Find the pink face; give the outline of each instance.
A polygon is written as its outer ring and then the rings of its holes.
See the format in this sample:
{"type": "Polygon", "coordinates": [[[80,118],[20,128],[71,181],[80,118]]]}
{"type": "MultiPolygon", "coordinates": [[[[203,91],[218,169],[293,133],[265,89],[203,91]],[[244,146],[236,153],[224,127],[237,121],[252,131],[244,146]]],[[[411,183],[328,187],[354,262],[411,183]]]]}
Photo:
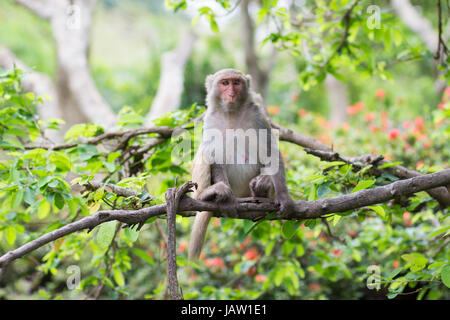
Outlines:
{"type": "Polygon", "coordinates": [[[241,94],[244,86],[242,78],[237,76],[232,76],[223,78],[218,81],[218,87],[222,101],[228,103],[233,103],[239,100],[241,94]]]}

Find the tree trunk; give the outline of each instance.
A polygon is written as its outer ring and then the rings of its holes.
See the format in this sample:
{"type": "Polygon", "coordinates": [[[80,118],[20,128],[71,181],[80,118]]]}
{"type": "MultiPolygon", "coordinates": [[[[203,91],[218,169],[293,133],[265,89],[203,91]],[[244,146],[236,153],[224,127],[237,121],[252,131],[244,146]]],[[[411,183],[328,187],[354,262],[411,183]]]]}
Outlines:
{"type": "Polygon", "coordinates": [[[182,36],[178,45],[174,50],[164,53],[161,60],[161,72],[158,90],[151,107],[146,117],[147,119],[147,125],[151,125],[151,121],[161,116],[166,113],[174,111],[179,108],[184,85],[184,76],[185,64],[190,56],[197,36],[195,34],[191,29],[182,36]]]}
{"type": "Polygon", "coordinates": [[[270,63],[270,67],[265,70],[260,65],[255,49],[255,29],[254,24],[248,9],[249,1],[247,0],[242,0],[240,5],[241,9],[242,25],[242,33],[245,55],[245,59],[247,70],[252,77],[252,83],[254,91],[261,94],[262,98],[266,96],[268,83],[268,75],[273,66],[275,59],[275,54],[272,55],[270,63]]]}
{"type": "Polygon", "coordinates": [[[335,125],[340,125],[346,121],[347,117],[346,109],[349,104],[349,102],[346,85],[340,81],[330,74],[328,74],[325,80],[325,85],[327,89],[328,98],[330,109],[330,122],[335,125]]]}
{"type": "MultiPolygon", "coordinates": [[[[391,4],[397,14],[404,24],[414,32],[421,38],[428,50],[434,54],[437,52],[439,43],[438,36],[440,35],[433,28],[431,23],[418,12],[415,7],[411,4],[409,0],[391,0],[391,4]]],[[[443,80],[435,80],[435,88],[438,94],[440,95],[446,86],[446,82],[443,80]]],[[[438,71],[437,76],[438,78],[440,74],[438,71]]],[[[444,54],[443,52],[440,54],[444,54]]]]}
{"type": "MultiPolygon", "coordinates": [[[[116,120],[116,116],[109,106],[100,95],[90,74],[88,59],[92,14],[96,1],[92,0],[15,0],[17,4],[24,6],[41,18],[50,20],[53,34],[56,43],[58,71],[57,72],[57,84],[52,84],[49,77],[39,73],[33,72],[28,76],[25,88],[39,94],[49,94],[52,100],[44,105],[39,111],[42,118],[63,118],[67,123],[61,128],[65,131],[74,124],[85,122],[96,122],[109,128],[116,120]]],[[[25,65],[21,64],[21,68],[28,70],[25,65]]],[[[14,56],[13,60],[18,61],[14,56]]]]}

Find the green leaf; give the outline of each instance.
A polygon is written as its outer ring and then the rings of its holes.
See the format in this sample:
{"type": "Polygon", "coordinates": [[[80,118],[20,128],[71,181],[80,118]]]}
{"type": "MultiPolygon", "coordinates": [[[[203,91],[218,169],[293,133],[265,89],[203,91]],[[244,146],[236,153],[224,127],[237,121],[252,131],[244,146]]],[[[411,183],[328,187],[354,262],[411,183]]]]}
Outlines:
{"type": "Polygon", "coordinates": [[[60,210],[64,207],[65,202],[63,197],[60,193],[56,193],[55,195],[54,202],[55,206],[60,210]]]}
{"type": "Polygon", "coordinates": [[[301,222],[299,221],[288,220],[290,221],[286,221],[282,226],[282,230],[281,230],[284,237],[289,240],[295,233],[298,228],[301,224],[301,222]]]}
{"type": "Polygon", "coordinates": [[[45,199],[43,199],[39,204],[37,209],[38,211],[38,217],[39,219],[43,219],[48,215],[50,211],[50,207],[51,207],[49,202],[45,199]]]}
{"type": "Polygon", "coordinates": [[[434,237],[447,231],[448,230],[450,230],[450,225],[448,226],[446,226],[439,229],[434,232],[427,237],[427,239],[434,237]]]}
{"type": "Polygon", "coordinates": [[[376,182],[376,180],[362,180],[358,182],[358,183],[355,187],[351,192],[352,193],[354,193],[360,190],[366,189],[368,188],[376,182]]]}
{"type": "MultiPolygon", "coordinates": [[[[139,235],[139,231],[136,230],[131,228],[125,228],[124,231],[124,233],[128,240],[132,241],[130,242],[134,242],[138,239],[139,235]]],[[[136,228],[137,230],[137,227],[136,228]]]]}
{"type": "Polygon", "coordinates": [[[441,275],[441,279],[444,284],[449,288],[450,288],[450,265],[446,265],[442,270],[441,275]]]}
{"type": "Polygon", "coordinates": [[[101,250],[105,250],[110,244],[112,241],[114,237],[116,226],[116,221],[108,221],[110,222],[103,223],[99,228],[99,230],[97,234],[96,241],[98,245],[101,250]]]}
{"type": "Polygon", "coordinates": [[[400,257],[406,261],[407,261],[409,268],[410,266],[411,271],[418,271],[424,268],[425,267],[428,260],[423,254],[414,252],[415,253],[401,255],[403,256],[400,257]]]}
{"type": "Polygon", "coordinates": [[[118,268],[114,268],[113,271],[113,275],[114,279],[117,284],[117,285],[121,287],[125,285],[125,282],[124,277],[122,273],[118,268]]]}
{"type": "Polygon", "coordinates": [[[151,265],[154,265],[154,260],[144,251],[140,249],[136,248],[132,248],[132,252],[136,254],[137,256],[151,265]]]}
{"type": "Polygon", "coordinates": [[[55,165],[58,170],[65,172],[71,170],[73,166],[69,157],[66,155],[60,152],[55,152],[50,155],[49,159],[50,163],[55,165]]]}
{"type": "Polygon", "coordinates": [[[321,170],[322,168],[323,170],[334,166],[341,166],[345,164],[345,162],[339,161],[334,161],[330,162],[326,162],[320,163],[321,170]]]}
{"type": "Polygon", "coordinates": [[[317,189],[317,196],[320,200],[320,198],[324,198],[330,191],[330,187],[328,186],[332,183],[330,181],[320,185],[317,189]]]}
{"type": "Polygon", "coordinates": [[[384,208],[380,206],[368,206],[368,207],[376,212],[381,218],[385,218],[386,214],[384,208]]]}
{"type": "Polygon", "coordinates": [[[24,190],[20,188],[16,193],[14,199],[12,207],[15,208],[19,206],[22,202],[24,195],[24,190]]]}
{"type": "Polygon", "coordinates": [[[15,242],[16,236],[16,232],[14,227],[12,226],[8,226],[5,230],[5,237],[8,243],[11,245],[15,242]]]}

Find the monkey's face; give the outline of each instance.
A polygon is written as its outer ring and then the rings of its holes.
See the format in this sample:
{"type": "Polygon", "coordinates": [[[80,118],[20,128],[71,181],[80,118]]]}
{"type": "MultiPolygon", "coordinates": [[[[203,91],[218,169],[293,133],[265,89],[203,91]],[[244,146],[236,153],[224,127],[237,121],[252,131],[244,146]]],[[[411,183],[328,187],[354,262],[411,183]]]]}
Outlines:
{"type": "Polygon", "coordinates": [[[246,93],[246,89],[244,81],[241,77],[237,76],[226,76],[218,80],[217,85],[221,102],[226,111],[232,111],[242,103],[246,93]]]}

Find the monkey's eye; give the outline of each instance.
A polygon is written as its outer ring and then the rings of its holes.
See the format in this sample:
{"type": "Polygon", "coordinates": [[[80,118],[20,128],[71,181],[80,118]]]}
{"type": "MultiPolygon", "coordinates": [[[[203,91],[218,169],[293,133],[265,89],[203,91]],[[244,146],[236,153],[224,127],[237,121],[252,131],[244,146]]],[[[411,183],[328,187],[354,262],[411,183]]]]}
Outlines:
{"type": "Polygon", "coordinates": [[[221,83],[222,85],[227,86],[229,85],[229,80],[222,80],[221,83]]]}
{"type": "Polygon", "coordinates": [[[233,85],[240,85],[241,82],[240,79],[234,79],[233,81],[233,85]]]}

